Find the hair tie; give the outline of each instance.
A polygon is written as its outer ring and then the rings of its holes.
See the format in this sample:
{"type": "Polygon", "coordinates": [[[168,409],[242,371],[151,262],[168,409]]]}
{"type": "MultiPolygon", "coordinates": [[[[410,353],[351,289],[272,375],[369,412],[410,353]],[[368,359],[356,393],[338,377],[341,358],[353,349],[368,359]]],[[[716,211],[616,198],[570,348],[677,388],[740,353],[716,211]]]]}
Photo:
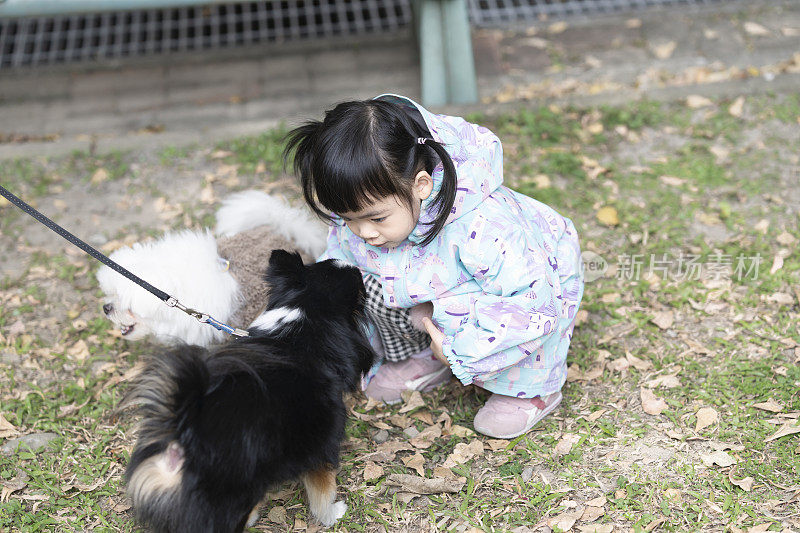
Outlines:
{"type": "Polygon", "coordinates": [[[419,137],[416,142],[418,143],[416,144],[425,144],[428,139],[423,137],[419,137]]]}

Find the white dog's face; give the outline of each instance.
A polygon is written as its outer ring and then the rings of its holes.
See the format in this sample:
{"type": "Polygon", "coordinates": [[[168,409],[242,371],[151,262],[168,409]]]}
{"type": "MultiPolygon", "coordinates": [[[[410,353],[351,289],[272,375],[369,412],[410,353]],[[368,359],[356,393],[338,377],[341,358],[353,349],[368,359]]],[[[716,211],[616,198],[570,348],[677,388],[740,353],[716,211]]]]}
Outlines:
{"type": "MultiPolygon", "coordinates": [[[[228,321],[236,307],[238,299],[238,284],[229,271],[222,268],[214,237],[206,232],[183,231],[167,234],[155,241],[135,244],[115,251],[110,258],[189,307],[201,310],[224,322],[228,321]]],[[[170,344],[182,342],[204,346],[226,339],[226,334],[198,321],[175,307],[171,307],[149,292],[106,266],[102,266],[97,273],[98,284],[105,295],[103,309],[105,316],[118,328],[126,340],[136,341],[148,336],[161,343],[170,344]]]]}
{"type": "Polygon", "coordinates": [[[111,296],[107,296],[102,308],[105,315],[115,326],[119,328],[122,337],[128,340],[135,341],[140,340],[154,332],[152,328],[143,317],[136,314],[129,308],[124,308],[117,297],[111,296]]]}

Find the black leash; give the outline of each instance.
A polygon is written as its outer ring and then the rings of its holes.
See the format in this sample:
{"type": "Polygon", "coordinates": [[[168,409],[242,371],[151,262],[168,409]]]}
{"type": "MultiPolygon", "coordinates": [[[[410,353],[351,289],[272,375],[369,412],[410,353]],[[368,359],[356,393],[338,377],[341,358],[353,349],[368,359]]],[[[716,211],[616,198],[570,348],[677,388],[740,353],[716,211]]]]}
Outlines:
{"type": "Polygon", "coordinates": [[[232,327],[220,322],[205,314],[184,306],[178,300],[140,278],[122,266],[115,262],[62,227],[0,185],[0,194],[17,207],[89,255],[143,288],[161,300],[167,305],[179,309],[203,323],[207,323],[217,329],[236,336],[249,336],[247,331],[232,327]]]}

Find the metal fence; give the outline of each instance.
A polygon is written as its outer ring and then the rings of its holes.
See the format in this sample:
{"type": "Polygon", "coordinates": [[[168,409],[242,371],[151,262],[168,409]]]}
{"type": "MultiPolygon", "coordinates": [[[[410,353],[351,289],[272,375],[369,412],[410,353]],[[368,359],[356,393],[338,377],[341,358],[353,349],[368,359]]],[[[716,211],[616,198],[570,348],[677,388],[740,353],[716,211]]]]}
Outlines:
{"type": "MultiPolygon", "coordinates": [[[[200,50],[344,35],[397,31],[411,24],[412,12],[410,0],[273,0],[205,6],[88,14],[8,19],[0,19],[0,69],[90,60],[111,59],[181,51],[200,50]]],[[[513,22],[626,12],[657,6],[684,6],[716,3],[726,0],[468,0],[470,21],[475,26],[501,25],[513,22]]]]}
{"type": "Polygon", "coordinates": [[[181,8],[11,19],[0,20],[0,68],[41,65],[93,59],[109,59],[179,51],[200,50],[373,32],[397,31],[411,22],[410,0],[279,0],[181,8]]]}
{"type": "Polygon", "coordinates": [[[693,6],[714,4],[729,0],[468,0],[471,23],[476,26],[495,26],[513,22],[545,20],[562,19],[579,16],[591,16],[624,13],[662,6],[693,6]]]}

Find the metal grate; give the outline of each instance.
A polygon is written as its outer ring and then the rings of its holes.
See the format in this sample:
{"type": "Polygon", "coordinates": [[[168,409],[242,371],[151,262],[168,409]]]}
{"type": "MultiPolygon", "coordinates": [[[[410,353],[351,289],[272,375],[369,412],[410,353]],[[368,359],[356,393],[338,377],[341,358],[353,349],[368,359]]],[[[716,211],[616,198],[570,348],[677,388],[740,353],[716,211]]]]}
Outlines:
{"type": "Polygon", "coordinates": [[[473,25],[480,26],[500,25],[518,21],[545,20],[582,16],[622,13],[659,6],[691,6],[706,5],[723,2],[727,0],[468,0],[470,18],[473,25]]]}
{"type": "Polygon", "coordinates": [[[408,25],[411,20],[410,0],[277,0],[194,7],[11,19],[0,19],[0,68],[30,66],[88,60],[109,59],[173,52],[243,46],[253,44],[396,30],[408,25]]]}

